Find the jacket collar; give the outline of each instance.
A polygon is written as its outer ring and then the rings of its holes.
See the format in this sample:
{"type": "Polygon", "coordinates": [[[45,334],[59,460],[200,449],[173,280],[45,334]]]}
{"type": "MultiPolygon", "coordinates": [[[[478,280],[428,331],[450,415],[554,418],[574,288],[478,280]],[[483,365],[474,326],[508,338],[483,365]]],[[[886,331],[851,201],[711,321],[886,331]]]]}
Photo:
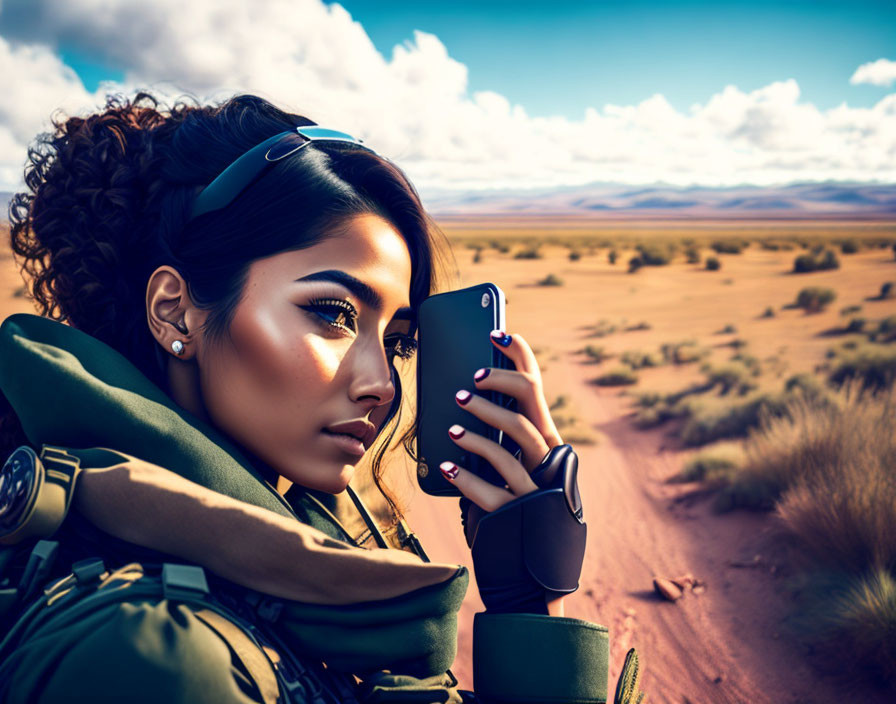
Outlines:
{"type": "MultiPolygon", "coordinates": [[[[75,448],[106,447],[115,449],[169,469],[205,487],[283,515],[296,516],[295,511],[234,444],[208,424],[183,409],[118,352],[96,338],[60,322],[30,314],[14,314],[0,324],[0,387],[19,417],[28,440],[36,447],[46,444],[75,448]]],[[[305,499],[302,490],[291,493],[294,502],[305,499]]],[[[346,538],[337,530],[335,537],[346,538]]]]}

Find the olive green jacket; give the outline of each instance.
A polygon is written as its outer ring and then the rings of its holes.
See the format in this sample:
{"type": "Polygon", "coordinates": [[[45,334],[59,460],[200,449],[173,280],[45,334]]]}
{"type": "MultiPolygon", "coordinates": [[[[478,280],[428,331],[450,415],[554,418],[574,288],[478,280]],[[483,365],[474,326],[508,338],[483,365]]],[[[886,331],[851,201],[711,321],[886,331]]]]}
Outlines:
{"type": "MultiPolygon", "coordinates": [[[[8,317],[0,327],[0,387],[19,417],[30,443],[39,449],[43,443],[68,448],[89,464],[92,448],[109,448],[173,471],[202,486],[299,521],[335,539],[354,545],[352,538],[325,507],[321,496],[299,488],[282,497],[225,436],[178,406],[122,356],[102,342],[69,326],[33,315],[19,314],[8,317]]],[[[338,671],[358,673],[384,669],[413,678],[428,678],[445,672],[455,659],[457,643],[457,614],[468,584],[468,570],[459,564],[446,580],[419,589],[420,581],[409,578],[407,592],[390,585],[394,597],[338,606],[287,601],[280,622],[290,647],[300,654],[308,653],[338,671]]],[[[590,703],[607,701],[607,629],[584,620],[528,614],[479,614],[474,618],[474,679],[477,696],[484,702],[590,703]]],[[[345,579],[354,580],[386,553],[354,547],[346,552],[345,579]]],[[[315,573],[314,554],[307,555],[309,576],[315,573]]],[[[433,568],[421,561],[420,570],[433,568]]]]}

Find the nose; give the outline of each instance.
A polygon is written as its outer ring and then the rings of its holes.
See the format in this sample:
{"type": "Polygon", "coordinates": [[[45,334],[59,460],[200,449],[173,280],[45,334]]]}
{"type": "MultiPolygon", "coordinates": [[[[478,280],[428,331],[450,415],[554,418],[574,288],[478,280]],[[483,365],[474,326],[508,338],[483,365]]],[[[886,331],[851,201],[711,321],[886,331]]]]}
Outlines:
{"type": "Polygon", "coordinates": [[[385,350],[380,346],[378,350],[376,345],[372,345],[369,352],[359,356],[357,368],[349,392],[353,402],[363,405],[365,411],[369,411],[379,406],[390,404],[395,396],[396,388],[393,376],[396,372],[386,357],[385,350]]]}

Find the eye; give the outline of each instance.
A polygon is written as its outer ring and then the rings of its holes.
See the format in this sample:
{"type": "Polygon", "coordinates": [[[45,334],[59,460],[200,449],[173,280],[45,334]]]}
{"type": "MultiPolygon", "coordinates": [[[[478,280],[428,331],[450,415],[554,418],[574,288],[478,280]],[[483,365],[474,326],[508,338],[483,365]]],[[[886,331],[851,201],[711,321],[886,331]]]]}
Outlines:
{"type": "Polygon", "coordinates": [[[315,316],[325,325],[335,328],[347,330],[353,333],[357,333],[357,323],[358,313],[356,309],[349,301],[343,299],[327,298],[325,299],[314,299],[306,306],[299,306],[315,316]]]}
{"type": "Polygon", "coordinates": [[[417,350],[418,343],[415,338],[407,335],[398,334],[387,336],[385,341],[387,353],[391,358],[396,357],[403,359],[409,359],[413,357],[417,350]]]}

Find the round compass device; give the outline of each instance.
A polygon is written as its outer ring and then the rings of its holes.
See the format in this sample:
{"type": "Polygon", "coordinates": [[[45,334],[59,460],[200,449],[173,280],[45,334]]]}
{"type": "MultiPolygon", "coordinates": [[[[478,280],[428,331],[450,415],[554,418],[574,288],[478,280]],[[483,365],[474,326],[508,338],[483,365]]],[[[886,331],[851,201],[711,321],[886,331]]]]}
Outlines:
{"type": "Polygon", "coordinates": [[[0,470],[0,545],[13,545],[31,538],[45,538],[51,536],[61,525],[69,508],[77,475],[80,471],[79,460],[62,449],[44,446],[40,458],[30,446],[21,446],[12,453],[0,470]]]}

